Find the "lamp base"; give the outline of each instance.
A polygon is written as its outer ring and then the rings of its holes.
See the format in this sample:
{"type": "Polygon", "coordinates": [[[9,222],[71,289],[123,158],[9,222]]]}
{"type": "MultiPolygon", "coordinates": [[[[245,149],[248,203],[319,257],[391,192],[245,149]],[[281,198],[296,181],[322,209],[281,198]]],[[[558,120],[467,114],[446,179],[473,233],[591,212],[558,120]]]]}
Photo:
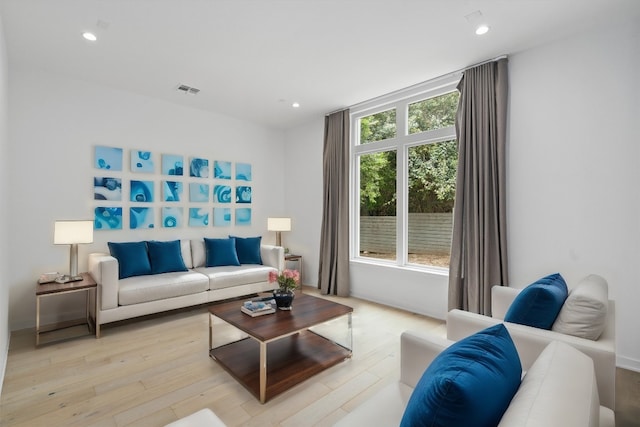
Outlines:
{"type": "Polygon", "coordinates": [[[56,278],[55,282],[58,283],[62,284],[72,282],[78,281],[82,281],[83,277],[80,275],[74,276],[66,275],[62,275],[57,278],[56,278]]]}

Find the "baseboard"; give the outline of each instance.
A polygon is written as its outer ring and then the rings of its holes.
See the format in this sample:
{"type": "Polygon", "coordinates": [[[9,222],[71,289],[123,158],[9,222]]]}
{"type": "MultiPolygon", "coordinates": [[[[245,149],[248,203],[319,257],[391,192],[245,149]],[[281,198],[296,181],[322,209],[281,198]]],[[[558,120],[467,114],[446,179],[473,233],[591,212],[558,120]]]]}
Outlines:
{"type": "Polygon", "coordinates": [[[616,365],[621,368],[637,372],[640,372],[640,360],[638,360],[617,355],[616,360],[616,365]]]}
{"type": "Polygon", "coordinates": [[[2,395],[2,391],[8,358],[8,353],[10,346],[11,332],[9,329],[7,332],[7,343],[6,347],[2,352],[2,360],[0,360],[0,396],[2,395]]]}

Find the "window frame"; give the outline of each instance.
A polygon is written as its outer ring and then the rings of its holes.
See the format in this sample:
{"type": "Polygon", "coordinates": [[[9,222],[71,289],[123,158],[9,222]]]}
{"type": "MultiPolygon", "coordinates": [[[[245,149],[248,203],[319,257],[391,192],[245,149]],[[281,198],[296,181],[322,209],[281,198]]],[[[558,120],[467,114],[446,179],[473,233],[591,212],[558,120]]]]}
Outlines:
{"type": "Polygon", "coordinates": [[[409,148],[427,144],[431,144],[456,139],[455,127],[451,126],[410,134],[408,127],[408,113],[409,105],[423,100],[440,96],[455,91],[462,73],[456,73],[392,93],[355,106],[350,108],[350,175],[349,208],[350,234],[349,239],[350,261],[389,266],[448,274],[448,268],[418,264],[408,262],[408,158],[409,148]],[[392,150],[396,151],[396,261],[360,256],[360,155],[392,150]],[[396,109],[396,136],[385,140],[360,143],[360,119],[375,114],[393,109],[396,109]]]}

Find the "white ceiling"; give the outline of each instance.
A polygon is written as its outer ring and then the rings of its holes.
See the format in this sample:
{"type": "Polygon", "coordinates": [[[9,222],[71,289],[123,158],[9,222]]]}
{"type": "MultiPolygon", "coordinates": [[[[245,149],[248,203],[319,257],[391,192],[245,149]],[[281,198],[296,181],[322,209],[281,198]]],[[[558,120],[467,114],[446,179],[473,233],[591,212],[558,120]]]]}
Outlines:
{"type": "Polygon", "coordinates": [[[188,106],[246,119],[275,128],[286,129],[339,109],[433,78],[500,55],[513,53],[582,31],[627,19],[640,19],[640,0],[165,0],[0,0],[0,15],[3,22],[10,64],[26,65],[188,106]],[[478,10],[491,29],[489,33],[481,37],[474,35],[474,19],[465,18],[478,10]],[[180,82],[202,90],[196,97],[174,90],[180,82]],[[96,33],[99,41],[92,43],[84,40],[80,34],[87,29],[96,33]],[[290,107],[294,100],[302,105],[297,110],[290,107]]]}

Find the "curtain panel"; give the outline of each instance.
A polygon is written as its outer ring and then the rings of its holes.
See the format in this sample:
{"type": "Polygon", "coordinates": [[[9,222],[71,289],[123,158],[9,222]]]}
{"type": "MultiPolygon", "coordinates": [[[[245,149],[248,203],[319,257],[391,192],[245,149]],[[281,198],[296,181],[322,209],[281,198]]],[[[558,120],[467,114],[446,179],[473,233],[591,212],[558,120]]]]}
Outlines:
{"type": "Polygon", "coordinates": [[[349,110],[344,110],[325,117],[325,125],[323,159],[323,209],[321,233],[318,285],[322,294],[331,294],[341,296],[348,296],[350,287],[349,276],[349,123],[350,119],[349,110]]]}
{"type": "Polygon", "coordinates": [[[505,169],[506,165],[506,129],[508,92],[507,59],[502,59],[466,70],[458,86],[460,95],[455,124],[459,150],[449,282],[448,306],[449,310],[456,308],[487,315],[491,314],[491,286],[508,284],[505,169]]]}

